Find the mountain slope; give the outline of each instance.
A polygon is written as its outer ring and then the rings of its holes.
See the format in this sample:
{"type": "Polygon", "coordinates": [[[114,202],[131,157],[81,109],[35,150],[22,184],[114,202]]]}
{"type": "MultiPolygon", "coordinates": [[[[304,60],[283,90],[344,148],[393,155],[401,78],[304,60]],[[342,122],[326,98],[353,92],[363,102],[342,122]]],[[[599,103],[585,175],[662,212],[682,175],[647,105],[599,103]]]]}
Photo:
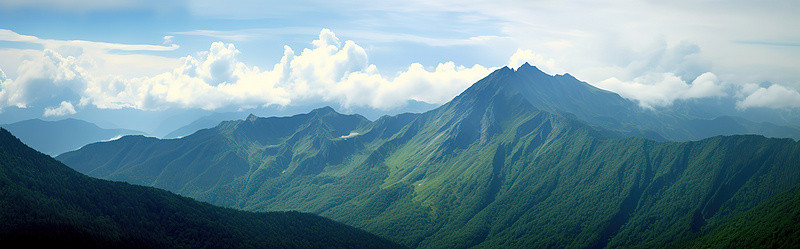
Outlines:
{"type": "MultiPolygon", "coordinates": [[[[503,81],[523,96],[536,108],[553,113],[563,113],[567,115],[573,115],[584,122],[629,136],[641,136],[658,140],[684,141],[701,139],[717,135],[756,134],[775,137],[800,139],[800,127],[775,125],[770,123],[757,123],[738,117],[720,117],[705,115],[697,116],[693,108],[684,109],[676,108],[662,108],[650,110],[641,108],[635,102],[621,97],[615,93],[599,89],[579,80],[568,74],[551,76],[526,63],[515,71],[508,68],[499,69],[498,73],[509,74],[503,81]]],[[[490,83],[491,76],[475,84],[490,83]]]]}
{"type": "Polygon", "coordinates": [[[800,182],[800,144],[790,139],[771,139],[759,136],[714,137],[692,142],[661,142],[633,137],[624,129],[607,129],[565,109],[549,110],[545,104],[530,102],[530,94],[520,90],[522,72],[505,68],[492,73],[443,106],[425,113],[389,116],[370,122],[358,116],[341,115],[326,107],[307,114],[282,118],[260,118],[252,116],[245,120],[228,122],[177,140],[160,140],[131,137],[90,145],[57,158],[68,165],[90,175],[165,188],[212,203],[248,210],[299,210],[316,213],[381,235],[408,246],[420,248],[659,247],[692,236],[751,208],[800,182]],[[227,166],[208,171],[204,166],[228,162],[227,166]]]}
{"type": "Polygon", "coordinates": [[[358,230],[314,215],[292,212],[252,213],[217,207],[172,194],[162,190],[91,178],[80,174],[47,156],[27,147],[3,128],[0,132],[0,206],[4,207],[0,215],[0,242],[7,245],[22,243],[29,246],[76,246],[88,248],[240,248],[244,247],[341,248],[367,247],[378,248],[395,248],[400,246],[358,230]]]}
{"type": "Polygon", "coordinates": [[[768,248],[795,247],[800,244],[800,207],[800,184],[760,204],[754,208],[714,227],[703,235],[679,245],[685,248],[768,248]]]}
{"type": "Polygon", "coordinates": [[[103,129],[94,124],[85,121],[74,119],[66,119],[58,121],[45,121],[38,119],[32,119],[9,124],[2,125],[2,127],[8,130],[13,134],[21,139],[24,143],[29,145],[35,149],[51,156],[55,156],[65,152],[78,149],[84,145],[91,143],[108,140],[126,135],[143,134],[142,132],[122,129],[103,129]]]}

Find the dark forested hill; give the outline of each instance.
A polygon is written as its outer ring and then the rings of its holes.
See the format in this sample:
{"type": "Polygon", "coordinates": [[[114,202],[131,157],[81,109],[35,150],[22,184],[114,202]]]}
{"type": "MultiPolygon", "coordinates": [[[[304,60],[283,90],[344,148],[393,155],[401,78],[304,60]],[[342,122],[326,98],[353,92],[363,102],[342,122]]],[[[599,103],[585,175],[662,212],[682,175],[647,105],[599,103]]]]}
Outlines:
{"type": "Polygon", "coordinates": [[[103,129],[94,124],[82,120],[72,119],[67,119],[56,121],[45,121],[38,119],[32,119],[9,124],[5,124],[1,126],[8,130],[26,144],[39,151],[52,156],[56,156],[64,152],[78,149],[87,144],[117,138],[125,135],[142,134],[142,132],[122,129],[103,129]]]}
{"type": "Polygon", "coordinates": [[[253,213],[218,207],[181,197],[163,190],[91,178],[74,171],[48,156],[27,147],[3,128],[0,133],[0,242],[4,245],[22,245],[33,248],[44,246],[64,248],[298,248],[396,248],[401,246],[365,232],[315,215],[296,212],[253,213]]]}
{"type": "MultiPolygon", "coordinates": [[[[500,69],[478,82],[445,105],[425,113],[387,116],[371,122],[357,115],[342,115],[329,108],[317,109],[308,114],[278,118],[249,117],[245,120],[227,122],[174,141],[132,136],[115,141],[93,144],[58,157],[62,162],[89,175],[159,187],[219,205],[248,210],[298,210],[316,213],[372,232],[414,248],[662,247],[705,233],[800,183],[800,144],[792,139],[776,139],[753,135],[717,136],[691,142],[661,142],[637,136],[656,138],[690,136],[678,123],[692,121],[673,116],[662,123],[660,114],[648,114],[615,95],[589,86],[567,75],[549,76],[526,64],[518,70],[500,69]]],[[[712,122],[712,129],[728,121],[723,118],[712,122]]],[[[706,134],[721,132],[702,130],[706,134]]]]}

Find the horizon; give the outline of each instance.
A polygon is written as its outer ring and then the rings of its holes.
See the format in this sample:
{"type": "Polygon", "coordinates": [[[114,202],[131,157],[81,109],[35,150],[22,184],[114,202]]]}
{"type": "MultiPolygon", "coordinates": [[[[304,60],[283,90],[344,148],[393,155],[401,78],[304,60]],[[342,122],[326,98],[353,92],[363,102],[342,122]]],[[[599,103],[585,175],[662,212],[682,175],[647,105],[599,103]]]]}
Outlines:
{"type": "MultiPolygon", "coordinates": [[[[373,121],[385,116],[394,116],[406,113],[415,113],[419,114],[434,110],[445,104],[432,104],[419,101],[426,106],[417,109],[405,108],[399,108],[391,111],[370,109],[354,109],[331,103],[319,102],[322,104],[300,106],[296,108],[283,110],[279,109],[259,108],[222,112],[211,111],[196,115],[191,115],[192,120],[183,120],[182,126],[173,127],[172,133],[191,126],[192,121],[197,122],[215,116],[229,117],[219,119],[219,121],[227,121],[246,120],[251,116],[260,117],[288,117],[305,114],[322,109],[330,108],[336,113],[348,115],[357,115],[373,121]]],[[[91,120],[86,120],[77,115],[54,116],[44,116],[4,123],[6,125],[21,123],[33,120],[49,122],[59,122],[69,120],[76,120],[85,122],[103,129],[119,129],[128,130],[133,135],[144,135],[157,138],[169,138],[163,129],[155,135],[152,130],[144,130],[129,126],[124,127],[111,123],[101,121],[97,124],[91,120]]],[[[639,108],[655,112],[670,110],[669,106],[648,106],[635,99],[627,98],[616,92],[604,89],[576,78],[567,72],[560,74],[553,74],[542,71],[539,67],[528,62],[523,62],[515,68],[506,65],[493,69],[486,77],[497,71],[506,69],[516,73],[526,66],[550,77],[563,76],[568,75],[577,82],[588,84],[592,88],[612,93],[633,103],[637,103],[639,108]]],[[[156,110],[137,110],[133,110],[162,116],[181,111],[180,109],[156,110]]],[[[796,121],[790,118],[790,125],[795,126],[791,121],[796,121]]],[[[470,87],[481,80],[468,85],[470,87]]],[[[729,116],[721,114],[716,117],[729,116]]]]}
{"type": "Polygon", "coordinates": [[[252,113],[262,116],[282,116],[303,113],[320,106],[331,106],[344,113],[358,113],[371,118],[407,112],[421,112],[443,104],[495,69],[505,66],[516,68],[526,62],[551,75],[568,73],[578,79],[638,103],[643,109],[668,109],[685,102],[720,102],[725,114],[765,112],[794,117],[800,108],[800,63],[799,28],[783,24],[800,22],[800,17],[791,14],[797,2],[778,1],[767,4],[736,2],[717,9],[715,2],[636,3],[594,2],[511,1],[493,4],[479,2],[458,7],[446,2],[395,1],[391,3],[351,3],[329,4],[312,1],[288,4],[251,1],[215,2],[179,1],[165,4],[154,1],[66,2],[44,1],[0,1],[0,21],[0,92],[0,124],[36,118],[53,121],[71,117],[106,126],[140,130],[150,133],[164,133],[161,123],[185,123],[217,113],[252,113]]]}

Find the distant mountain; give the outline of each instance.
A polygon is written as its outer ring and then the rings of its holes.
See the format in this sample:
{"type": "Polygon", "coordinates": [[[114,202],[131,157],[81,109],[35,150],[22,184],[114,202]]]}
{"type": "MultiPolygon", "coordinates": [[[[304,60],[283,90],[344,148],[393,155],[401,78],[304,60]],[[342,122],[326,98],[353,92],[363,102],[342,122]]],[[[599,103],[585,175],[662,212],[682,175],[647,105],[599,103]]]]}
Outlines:
{"type": "MultiPolygon", "coordinates": [[[[88,145],[77,151],[62,154],[58,159],[77,170],[93,176],[158,187],[219,205],[248,210],[299,210],[315,213],[377,234],[414,248],[664,247],[705,234],[800,183],[800,143],[790,139],[777,139],[754,135],[718,136],[690,142],[663,142],[640,137],[671,138],[725,132],[737,129],[782,128],[725,117],[710,120],[686,118],[673,114],[650,113],[612,93],[599,90],[566,75],[550,77],[527,65],[517,70],[505,68],[495,71],[443,106],[424,113],[387,116],[371,121],[359,115],[342,115],[329,106],[296,116],[263,118],[251,116],[243,120],[226,122],[179,139],[162,140],[140,136],[128,136],[118,140],[88,145]]],[[[791,239],[781,234],[770,240],[785,246],[791,239]]]]}
{"type": "Polygon", "coordinates": [[[48,155],[55,156],[64,152],[75,150],[86,144],[118,138],[124,135],[143,134],[142,132],[122,129],[103,129],[94,124],[85,121],[74,119],[66,119],[58,121],[45,121],[38,119],[32,119],[9,124],[2,125],[2,127],[8,130],[26,144],[48,155]]]}
{"type": "MultiPolygon", "coordinates": [[[[173,131],[162,137],[166,139],[184,137],[202,129],[213,128],[223,121],[237,120],[247,116],[247,113],[243,112],[230,112],[226,113],[216,113],[204,116],[192,122],[173,131]]],[[[420,101],[410,100],[403,105],[391,109],[381,110],[370,108],[351,107],[347,109],[349,113],[357,113],[366,117],[376,119],[382,116],[389,115],[395,115],[405,113],[419,113],[431,110],[438,106],[420,101]]],[[[281,111],[273,110],[267,110],[261,112],[272,113],[287,113],[288,110],[281,111]]]]}
{"type": "Polygon", "coordinates": [[[590,124],[621,133],[626,136],[641,136],[658,140],[684,141],[701,139],[717,135],[748,134],[756,134],[774,137],[800,139],[800,127],[753,122],[743,118],[727,116],[717,116],[700,109],[697,105],[691,105],[684,102],[674,107],[649,110],[639,107],[637,103],[622,97],[615,93],[599,89],[579,80],[568,74],[551,76],[526,63],[515,71],[504,67],[493,73],[503,78],[502,83],[518,92],[536,108],[549,112],[572,116],[590,124]]]}
{"type": "Polygon", "coordinates": [[[246,116],[241,113],[216,113],[214,114],[208,115],[200,118],[167,134],[163,138],[167,139],[184,137],[202,129],[211,128],[217,126],[220,122],[228,120],[236,120],[246,116]]]}
{"type": "Polygon", "coordinates": [[[78,248],[398,248],[401,246],[362,231],[315,215],[293,212],[254,213],[222,208],[199,202],[158,189],[96,179],[78,173],[55,160],[26,146],[3,128],[0,132],[0,206],[4,207],[0,215],[0,243],[7,245],[22,245],[33,248],[41,247],[78,248]]]}
{"type": "Polygon", "coordinates": [[[682,113],[700,118],[711,119],[721,116],[734,116],[744,118],[748,120],[756,120],[781,125],[788,125],[797,126],[800,122],[800,109],[796,108],[788,108],[776,109],[764,107],[752,107],[743,110],[737,107],[737,98],[723,98],[709,98],[689,99],[675,100],[671,106],[655,108],[660,111],[670,111],[682,113]]]}

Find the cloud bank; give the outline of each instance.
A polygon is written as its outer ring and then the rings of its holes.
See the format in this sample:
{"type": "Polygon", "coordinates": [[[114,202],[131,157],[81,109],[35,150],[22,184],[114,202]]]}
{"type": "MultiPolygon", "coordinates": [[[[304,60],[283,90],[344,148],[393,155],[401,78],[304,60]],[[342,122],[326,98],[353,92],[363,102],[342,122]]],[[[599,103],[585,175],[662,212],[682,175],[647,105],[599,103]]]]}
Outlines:
{"type": "Polygon", "coordinates": [[[391,78],[383,76],[369,60],[365,49],[352,41],[341,41],[331,30],[323,29],[312,43],[312,47],[297,52],[288,46],[284,46],[284,53],[279,62],[267,69],[245,64],[237,59],[239,52],[234,45],[215,41],[207,51],[180,58],[180,65],[169,71],[152,76],[128,78],[115,75],[93,75],[84,68],[76,57],[64,56],[51,49],[45,49],[40,58],[23,62],[17,71],[19,76],[15,79],[3,79],[0,88],[0,106],[26,107],[30,105],[47,107],[46,114],[50,116],[72,114],[75,110],[71,103],[78,103],[78,107],[92,105],[101,108],[133,108],[147,110],[158,110],[170,108],[201,108],[206,110],[252,108],[273,105],[301,105],[322,102],[337,102],[346,107],[369,107],[383,109],[404,105],[409,99],[431,103],[444,103],[489,73],[491,69],[478,65],[470,67],[458,66],[451,62],[442,63],[430,69],[416,62],[391,78]]]}
{"type": "MultiPolygon", "coordinates": [[[[0,40],[18,40],[47,45],[41,53],[21,62],[16,71],[17,78],[11,79],[0,69],[0,107],[42,108],[45,117],[71,115],[88,106],[104,109],[134,108],[144,110],[161,110],[173,108],[198,108],[208,110],[239,110],[269,106],[308,105],[335,102],[346,108],[359,107],[386,109],[401,106],[411,100],[440,104],[448,101],[494,69],[476,64],[469,67],[445,61],[433,67],[426,67],[419,63],[413,63],[389,77],[370,62],[366,50],[352,40],[341,41],[331,30],[322,29],[309,48],[296,50],[289,46],[283,46],[283,54],[277,63],[265,68],[247,64],[239,60],[240,51],[232,43],[214,42],[207,51],[181,57],[176,65],[165,72],[139,77],[97,73],[91,69],[101,67],[105,61],[87,61],[93,55],[66,56],[51,47],[55,44],[66,44],[79,47],[94,46],[100,51],[119,50],[137,50],[160,51],[178,47],[171,43],[171,37],[164,37],[164,45],[130,45],[90,42],[44,40],[11,32],[0,32],[0,40]]],[[[659,43],[650,55],[621,67],[610,67],[627,72],[637,71],[635,78],[626,73],[593,84],[601,88],[615,92],[626,98],[638,101],[643,108],[670,106],[675,100],[729,96],[738,91],[740,100],[736,107],[743,109],[755,107],[786,108],[800,107],[800,93],[779,85],[773,85],[767,88],[737,86],[724,83],[714,73],[698,71],[695,65],[703,63],[692,59],[699,49],[692,44],[684,43],[672,47],[659,43]]],[[[552,74],[565,72],[556,61],[528,49],[518,49],[508,60],[508,65],[515,68],[527,61],[552,74]]]]}
{"type": "Polygon", "coordinates": [[[691,82],[686,82],[679,77],[672,73],[653,73],[638,77],[630,81],[623,81],[615,77],[610,78],[600,82],[595,85],[601,88],[620,94],[620,96],[638,101],[641,106],[647,108],[661,107],[670,105],[676,100],[685,99],[727,96],[727,86],[721,83],[713,73],[707,72],[697,77],[691,82]]]}
{"type": "MultiPolygon", "coordinates": [[[[743,109],[754,108],[796,108],[800,107],[800,93],[796,91],[777,84],[774,84],[766,88],[760,86],[744,99],[737,102],[737,108],[743,109]]],[[[749,86],[753,89],[752,85],[749,86]]]]}

